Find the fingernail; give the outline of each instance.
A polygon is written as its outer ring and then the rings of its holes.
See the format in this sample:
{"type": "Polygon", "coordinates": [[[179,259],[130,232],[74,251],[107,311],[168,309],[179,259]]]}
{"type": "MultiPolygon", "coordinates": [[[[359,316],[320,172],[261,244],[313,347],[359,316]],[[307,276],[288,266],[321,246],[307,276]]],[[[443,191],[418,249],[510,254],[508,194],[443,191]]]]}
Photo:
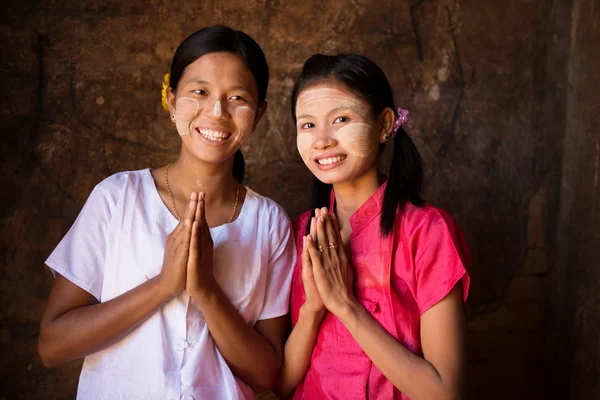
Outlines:
{"type": "Polygon", "coordinates": [[[197,194],[196,192],[192,192],[190,196],[191,201],[192,200],[195,200],[197,198],[197,194]]]}

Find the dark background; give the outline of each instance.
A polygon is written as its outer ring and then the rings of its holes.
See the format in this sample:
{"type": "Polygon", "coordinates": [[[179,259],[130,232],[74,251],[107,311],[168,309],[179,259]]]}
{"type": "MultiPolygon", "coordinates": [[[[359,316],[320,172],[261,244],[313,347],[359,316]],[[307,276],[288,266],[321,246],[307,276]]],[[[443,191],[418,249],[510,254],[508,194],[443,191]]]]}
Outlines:
{"type": "Polygon", "coordinates": [[[19,1],[3,5],[0,23],[0,93],[2,204],[0,211],[0,399],[74,399],[80,363],[57,370],[45,370],[36,354],[38,324],[53,279],[42,263],[69,228],[94,185],[114,172],[162,166],[176,158],[181,141],[160,104],[161,83],[177,44],[201,27],[221,22],[249,33],[264,48],[271,70],[268,112],[245,146],[249,187],[281,203],[293,217],[307,208],[310,175],[297,153],[288,104],[292,86],[304,59],[315,53],[359,52],[373,59],[384,69],[394,88],[397,104],[411,110],[415,126],[410,132],[426,163],[426,200],[449,211],[461,224],[473,253],[472,288],[468,306],[469,353],[468,399],[600,398],[600,187],[600,0],[505,0],[282,1],[234,0],[208,1],[19,1]]]}

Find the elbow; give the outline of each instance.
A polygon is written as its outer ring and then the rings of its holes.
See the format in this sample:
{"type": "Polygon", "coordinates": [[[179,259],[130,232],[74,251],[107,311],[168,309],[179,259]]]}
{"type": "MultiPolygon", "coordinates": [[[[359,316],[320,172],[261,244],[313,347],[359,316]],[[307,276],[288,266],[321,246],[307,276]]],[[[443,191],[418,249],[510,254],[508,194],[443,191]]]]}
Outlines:
{"type": "Polygon", "coordinates": [[[265,374],[265,376],[259,378],[254,381],[252,385],[250,385],[255,392],[260,394],[265,392],[272,388],[275,384],[276,380],[276,373],[274,374],[268,374],[270,375],[265,374]]]}
{"type": "Polygon", "coordinates": [[[38,339],[37,350],[41,361],[43,365],[47,368],[56,368],[64,365],[66,363],[59,358],[51,342],[41,333],[38,339]]]}
{"type": "Polygon", "coordinates": [[[252,389],[257,393],[263,393],[273,388],[276,384],[279,371],[281,364],[280,359],[277,363],[273,363],[270,368],[266,369],[266,371],[258,376],[256,376],[251,385],[252,389]]]}

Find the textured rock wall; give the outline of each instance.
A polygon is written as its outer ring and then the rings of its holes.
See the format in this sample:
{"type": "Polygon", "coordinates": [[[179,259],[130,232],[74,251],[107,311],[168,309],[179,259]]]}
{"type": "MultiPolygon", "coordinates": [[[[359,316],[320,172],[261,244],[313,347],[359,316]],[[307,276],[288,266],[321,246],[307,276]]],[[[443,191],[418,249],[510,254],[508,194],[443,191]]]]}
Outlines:
{"type": "MultiPolygon", "coordinates": [[[[395,89],[396,103],[411,110],[415,123],[411,133],[426,162],[426,200],[449,211],[460,222],[473,252],[472,289],[469,305],[469,398],[535,398],[540,391],[545,316],[544,285],[553,250],[558,209],[562,141],[567,106],[560,94],[564,87],[565,67],[572,65],[571,80],[585,89],[580,70],[593,77],[592,61],[586,58],[600,39],[584,42],[585,27],[597,24],[588,11],[597,12],[592,0],[577,2],[587,4],[579,25],[579,58],[568,63],[571,2],[546,0],[494,1],[439,0],[294,2],[248,0],[192,3],[184,1],[119,2],[114,0],[21,2],[6,6],[0,27],[3,80],[1,104],[2,138],[0,145],[3,191],[0,212],[0,399],[73,399],[80,363],[58,370],[46,371],[35,354],[38,323],[52,281],[42,262],[71,225],[94,185],[113,172],[164,165],[176,157],[180,141],[160,103],[160,85],[178,43],[198,28],[221,22],[252,35],[265,50],[271,69],[268,112],[244,148],[250,187],[282,204],[292,216],[307,208],[310,176],[297,154],[289,110],[290,91],[304,59],[315,53],[361,52],[376,61],[384,70],[395,89]]],[[[584,146],[582,128],[598,133],[598,126],[568,128],[574,151],[588,151],[586,160],[593,164],[594,147],[584,146]]],[[[581,223],[592,224],[582,211],[571,219],[571,209],[563,211],[567,237],[581,223]]],[[[573,187],[584,181],[573,158],[573,187]]],[[[583,302],[598,285],[596,281],[580,294],[583,302]]],[[[573,333],[592,332],[590,325],[580,324],[573,333]]],[[[574,285],[587,279],[583,266],[574,285]]],[[[588,242],[570,250],[578,254],[588,242]]],[[[589,87],[584,96],[594,96],[589,87]]]]}

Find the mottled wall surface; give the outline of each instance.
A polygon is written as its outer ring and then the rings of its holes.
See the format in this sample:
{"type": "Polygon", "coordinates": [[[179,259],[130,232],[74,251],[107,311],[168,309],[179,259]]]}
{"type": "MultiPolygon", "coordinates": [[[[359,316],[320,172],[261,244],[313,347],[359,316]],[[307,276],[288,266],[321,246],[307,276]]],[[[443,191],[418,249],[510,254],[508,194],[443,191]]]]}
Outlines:
{"type": "MultiPolygon", "coordinates": [[[[581,21],[577,32],[579,58],[569,59],[571,2],[544,0],[496,1],[428,0],[299,2],[267,1],[128,1],[22,1],[6,7],[0,27],[2,75],[0,162],[3,168],[0,216],[0,399],[72,399],[81,363],[47,372],[36,355],[37,325],[53,279],[43,267],[44,260],[71,225],[95,183],[118,171],[160,166],[176,158],[180,141],[160,103],[160,85],[178,43],[200,27],[222,22],[251,34],[265,50],[271,69],[268,112],[245,146],[249,187],[280,202],[293,217],[307,208],[310,176],[296,152],[295,135],[289,112],[289,92],[304,60],[313,53],[361,52],[374,60],[384,69],[394,88],[397,103],[411,110],[415,123],[411,133],[426,162],[426,200],[449,211],[460,222],[473,252],[472,289],[469,305],[469,398],[538,398],[541,388],[545,312],[544,285],[555,240],[566,107],[560,89],[570,65],[570,79],[590,98],[595,92],[580,79],[594,79],[598,58],[588,59],[599,43],[595,0],[579,1],[581,21]],[[596,40],[584,41],[588,26],[594,26],[596,40]]],[[[586,204],[595,205],[598,191],[575,189],[586,183],[579,172],[595,160],[594,146],[584,140],[583,131],[598,135],[597,125],[569,126],[566,144],[572,152],[585,152],[587,162],[570,155],[573,196],[591,196],[586,204]]],[[[589,241],[572,245],[564,259],[580,253],[581,269],[572,285],[583,283],[598,254],[583,252],[599,234],[593,223],[577,205],[578,214],[562,208],[561,220],[568,237],[584,222],[590,231],[589,241]]],[[[597,274],[579,294],[581,301],[593,301],[592,292],[598,289],[597,274]]],[[[584,102],[571,93],[569,115],[576,115],[584,102]]],[[[593,334],[593,326],[581,321],[571,334],[593,334]]],[[[590,107],[584,117],[591,120],[596,116],[590,107]]]]}
{"type": "Polygon", "coordinates": [[[566,126],[562,172],[556,267],[551,275],[550,289],[552,304],[555,310],[549,321],[550,340],[548,344],[548,356],[555,381],[564,380],[565,384],[557,394],[570,399],[591,399],[600,397],[600,246],[600,138],[600,53],[597,48],[600,41],[600,4],[593,0],[574,0],[572,13],[573,17],[570,32],[572,43],[569,57],[566,126]]]}

